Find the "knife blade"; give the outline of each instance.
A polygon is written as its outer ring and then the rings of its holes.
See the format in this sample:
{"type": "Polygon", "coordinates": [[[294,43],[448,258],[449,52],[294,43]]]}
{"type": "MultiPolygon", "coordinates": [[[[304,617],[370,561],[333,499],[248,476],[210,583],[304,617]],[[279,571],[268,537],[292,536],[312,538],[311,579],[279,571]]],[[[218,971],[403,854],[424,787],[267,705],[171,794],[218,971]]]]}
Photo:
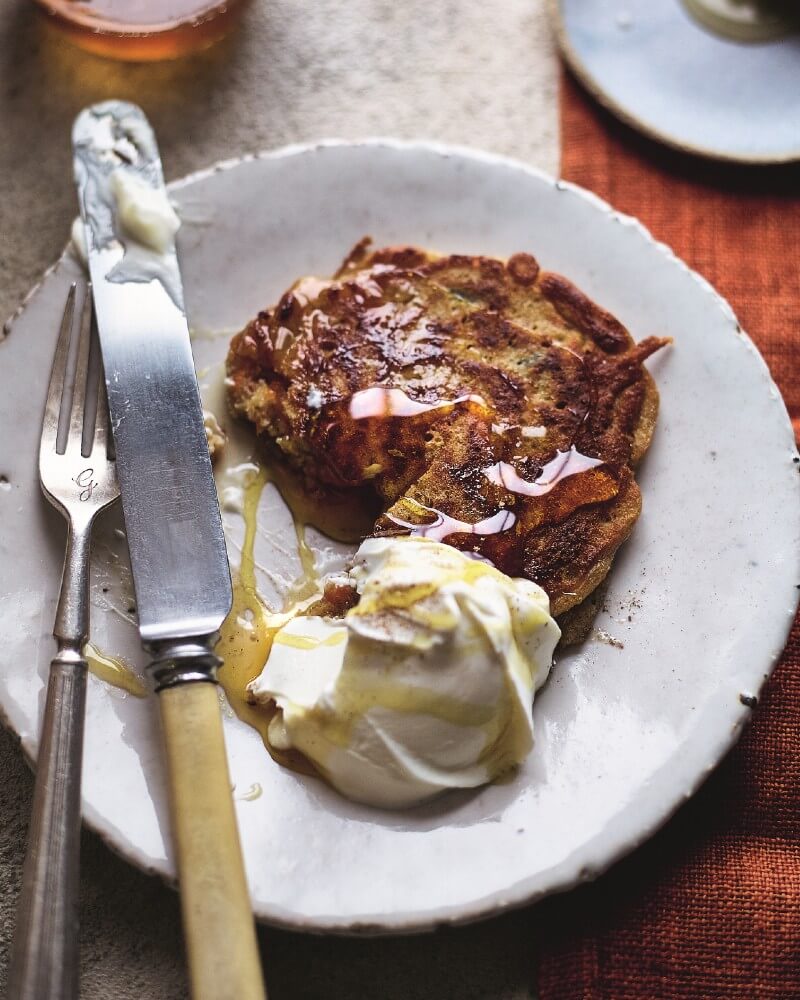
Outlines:
{"type": "Polygon", "coordinates": [[[134,580],[140,634],[146,646],[165,653],[164,644],[189,639],[203,645],[217,632],[231,606],[231,581],[217,497],[206,441],[174,238],[158,251],[133,238],[121,225],[114,185],[121,177],[145,184],[158,193],[164,190],[163,172],[154,136],[141,110],[130,104],[112,100],[86,109],[77,117],[73,132],[74,162],[104,365],[125,522],[134,580]]]}
{"type": "Polygon", "coordinates": [[[239,843],[217,695],[214,643],[232,602],[230,573],[194,367],[173,229],[158,225],[158,206],[169,209],[155,136],[141,109],[123,101],[109,101],[84,109],[73,125],[74,166],[106,382],[118,477],[135,589],[141,641],[152,657],[150,668],[159,695],[192,995],[198,1000],[260,1000],[265,996],[253,919],[239,843]],[[138,197],[141,211],[131,213],[138,197]]]}

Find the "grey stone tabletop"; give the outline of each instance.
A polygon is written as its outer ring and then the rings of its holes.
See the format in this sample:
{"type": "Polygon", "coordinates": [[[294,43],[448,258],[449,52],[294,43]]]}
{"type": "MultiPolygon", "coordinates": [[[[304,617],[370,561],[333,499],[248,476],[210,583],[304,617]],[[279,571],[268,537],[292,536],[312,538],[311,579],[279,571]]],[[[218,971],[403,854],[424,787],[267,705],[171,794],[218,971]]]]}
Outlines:
{"type": "MultiPolygon", "coordinates": [[[[117,96],[141,104],[157,130],[168,179],[235,155],[321,137],[394,136],[456,142],[515,156],[554,173],[558,168],[557,67],[542,0],[351,0],[346,4],[329,0],[253,0],[236,34],[201,55],[163,64],[118,64],[84,54],[68,45],[38,17],[30,0],[7,0],[0,9],[0,179],[0,316],[10,315],[44,269],[61,254],[76,207],[71,178],[69,132],[72,119],[85,104],[117,96]]],[[[352,939],[295,934],[262,927],[260,932],[271,1000],[457,1000],[529,1000],[534,994],[535,912],[529,909],[476,925],[407,938],[352,939]]],[[[81,910],[82,996],[88,1000],[178,1000],[188,995],[183,963],[178,898],[169,888],[118,859],[94,834],[83,832],[81,910]]],[[[5,992],[6,972],[34,781],[12,736],[0,731],[0,992],[5,992]]]]}

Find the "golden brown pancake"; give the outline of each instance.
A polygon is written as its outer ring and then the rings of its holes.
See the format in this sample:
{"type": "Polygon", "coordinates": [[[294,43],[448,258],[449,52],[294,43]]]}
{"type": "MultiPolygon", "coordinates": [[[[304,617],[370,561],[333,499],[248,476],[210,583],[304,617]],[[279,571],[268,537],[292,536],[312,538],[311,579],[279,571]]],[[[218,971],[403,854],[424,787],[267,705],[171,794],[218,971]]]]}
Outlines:
{"type": "MultiPolygon", "coordinates": [[[[548,591],[553,615],[560,616],[581,604],[605,578],[618,547],[630,533],[642,506],[633,470],[651,442],[659,396],[642,362],[667,341],[652,336],[637,345],[622,324],[561,276],[543,272],[530,254],[517,253],[506,262],[481,256],[440,256],[408,246],[373,251],[366,239],[356,246],[332,280],[303,278],[234,338],[227,361],[232,410],[277,444],[291,465],[302,473],[309,491],[370,492],[378,507],[375,535],[422,533],[489,560],[508,574],[530,578],[548,591]]],[[[587,617],[572,613],[575,624],[587,617]]]]}

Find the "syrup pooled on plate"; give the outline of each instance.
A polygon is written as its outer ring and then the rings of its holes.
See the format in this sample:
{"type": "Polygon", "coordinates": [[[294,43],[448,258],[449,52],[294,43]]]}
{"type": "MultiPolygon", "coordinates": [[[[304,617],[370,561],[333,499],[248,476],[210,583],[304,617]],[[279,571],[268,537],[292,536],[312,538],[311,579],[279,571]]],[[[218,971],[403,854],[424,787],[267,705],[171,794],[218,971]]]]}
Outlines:
{"type": "Polygon", "coordinates": [[[87,642],[84,647],[84,656],[88,663],[89,671],[101,680],[134,696],[144,698],[148,692],[143,680],[121,659],[103,652],[91,643],[87,642]]]}
{"type": "Polygon", "coordinates": [[[244,506],[245,531],[238,574],[233,583],[233,601],[231,610],[222,627],[216,650],[223,660],[218,677],[231,706],[239,717],[257,730],[265,741],[270,715],[263,709],[256,710],[247,700],[246,686],[261,670],[269,655],[274,635],[279,626],[272,626],[269,621],[269,614],[257,592],[254,553],[258,505],[268,478],[266,470],[262,468],[246,487],[244,506]]]}
{"type": "MultiPolygon", "coordinates": [[[[249,699],[247,687],[261,672],[269,656],[276,633],[295,612],[291,609],[282,615],[269,612],[258,592],[256,575],[255,548],[259,504],[266,485],[271,481],[270,470],[261,465],[245,488],[243,512],[245,530],[238,571],[233,582],[233,601],[231,611],[223,624],[216,650],[223,662],[217,676],[231,707],[239,718],[257,731],[268,750],[283,765],[304,773],[315,773],[305,758],[294,750],[281,751],[272,747],[267,738],[269,726],[275,714],[274,706],[254,705],[249,699]]],[[[303,575],[293,590],[308,597],[318,590],[313,554],[305,542],[303,522],[294,521],[297,535],[303,575]]]]}
{"type": "Polygon", "coordinates": [[[306,526],[313,527],[326,537],[336,541],[355,544],[369,534],[378,514],[375,498],[364,491],[340,491],[309,488],[298,473],[288,466],[284,457],[276,453],[274,448],[264,449],[261,464],[268,481],[273,483],[292,515],[299,544],[301,548],[300,556],[305,568],[313,556],[304,540],[306,526]]]}

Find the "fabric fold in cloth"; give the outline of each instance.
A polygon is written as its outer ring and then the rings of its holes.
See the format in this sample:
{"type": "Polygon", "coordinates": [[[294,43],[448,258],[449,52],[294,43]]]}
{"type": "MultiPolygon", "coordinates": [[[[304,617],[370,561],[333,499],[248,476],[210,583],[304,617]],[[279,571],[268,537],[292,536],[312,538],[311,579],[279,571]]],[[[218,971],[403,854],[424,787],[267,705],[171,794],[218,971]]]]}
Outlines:
{"type": "MultiPolygon", "coordinates": [[[[597,882],[546,902],[541,909],[539,1000],[794,1000],[800,995],[800,627],[796,620],[787,648],[741,740],[696,796],[648,843],[597,882]]],[[[635,216],[729,299],[742,325],[761,350],[786,401],[796,432],[800,432],[800,266],[796,240],[800,229],[800,166],[752,169],[695,161],[638,137],[597,107],[567,74],[562,80],[562,176],[597,193],[619,210],[635,216]]]]}

